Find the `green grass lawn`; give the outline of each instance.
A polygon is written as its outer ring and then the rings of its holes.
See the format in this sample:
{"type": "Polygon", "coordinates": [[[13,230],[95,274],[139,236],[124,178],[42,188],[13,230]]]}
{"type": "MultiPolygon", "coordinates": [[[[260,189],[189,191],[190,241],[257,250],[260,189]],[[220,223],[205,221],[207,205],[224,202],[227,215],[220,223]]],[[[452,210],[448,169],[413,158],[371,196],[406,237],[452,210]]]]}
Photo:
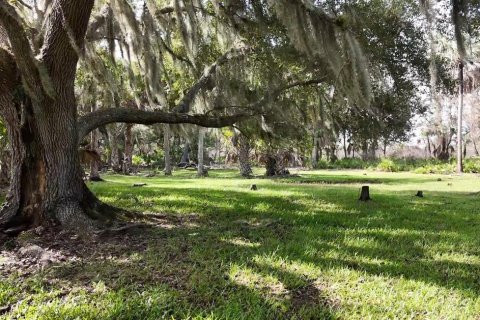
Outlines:
{"type": "Polygon", "coordinates": [[[209,178],[195,179],[192,172],[182,171],[171,177],[142,178],[138,177],[106,176],[106,182],[91,184],[91,188],[106,202],[157,217],[151,227],[130,232],[117,244],[98,242],[98,248],[112,248],[112,254],[93,250],[90,256],[80,261],[53,265],[31,275],[12,273],[0,282],[0,306],[13,306],[2,316],[8,318],[47,319],[437,319],[480,319],[480,178],[474,175],[452,176],[418,175],[410,173],[381,173],[362,171],[322,171],[298,172],[298,176],[286,179],[241,179],[232,171],[212,171],[209,178]],[[370,185],[373,202],[358,203],[359,189],[363,184],[370,185]],[[132,188],[132,183],[147,182],[144,188],[132,188]],[[418,190],[424,190],[425,198],[413,197],[418,190]],[[249,191],[252,183],[257,184],[259,191],[249,191]]]}

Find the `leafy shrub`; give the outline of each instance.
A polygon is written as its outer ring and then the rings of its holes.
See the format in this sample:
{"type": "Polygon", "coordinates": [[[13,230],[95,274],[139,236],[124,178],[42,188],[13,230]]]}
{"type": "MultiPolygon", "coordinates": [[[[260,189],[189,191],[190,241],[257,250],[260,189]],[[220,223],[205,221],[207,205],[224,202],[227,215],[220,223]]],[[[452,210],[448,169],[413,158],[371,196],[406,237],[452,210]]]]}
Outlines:
{"type": "Polygon", "coordinates": [[[154,153],[145,155],[144,158],[144,160],[147,165],[162,166],[164,165],[164,151],[162,150],[156,150],[154,153]]]}
{"type": "Polygon", "coordinates": [[[466,159],[464,163],[464,172],[469,173],[480,173],[480,159],[478,158],[474,158],[470,159],[466,159]]]}
{"type": "Polygon", "coordinates": [[[135,155],[133,155],[132,158],[132,164],[136,166],[145,165],[145,161],[144,160],[141,156],[135,155]]]}
{"type": "Polygon", "coordinates": [[[415,169],[414,172],[420,174],[445,174],[454,173],[456,169],[456,167],[455,163],[451,161],[449,162],[440,162],[437,160],[431,160],[426,163],[426,164],[415,169]]]}
{"type": "MultiPolygon", "coordinates": [[[[322,159],[317,163],[317,169],[354,169],[375,170],[388,172],[412,171],[418,174],[450,174],[456,172],[456,159],[453,158],[446,162],[436,159],[425,159],[405,158],[401,159],[395,158],[386,158],[374,161],[364,161],[358,158],[343,158],[332,163],[322,159]]],[[[480,173],[480,158],[469,158],[464,161],[464,173],[480,173]]]]}
{"type": "Polygon", "coordinates": [[[334,167],[340,169],[364,169],[368,168],[371,164],[371,162],[360,160],[362,159],[354,158],[345,158],[338,160],[332,164],[334,167]]]}
{"type": "Polygon", "coordinates": [[[400,166],[397,165],[393,160],[385,158],[380,161],[376,168],[378,169],[376,170],[387,172],[396,172],[400,171],[400,166]]]}
{"type": "Polygon", "coordinates": [[[333,168],[331,166],[332,164],[323,159],[322,159],[317,162],[316,169],[329,169],[333,168]]]}

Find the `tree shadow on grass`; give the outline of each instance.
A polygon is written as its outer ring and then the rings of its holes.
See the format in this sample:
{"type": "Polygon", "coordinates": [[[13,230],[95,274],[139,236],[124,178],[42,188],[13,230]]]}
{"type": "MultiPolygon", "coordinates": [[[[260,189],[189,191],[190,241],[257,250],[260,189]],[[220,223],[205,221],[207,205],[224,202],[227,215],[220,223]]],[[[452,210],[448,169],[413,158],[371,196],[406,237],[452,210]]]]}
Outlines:
{"type": "MultiPolygon", "coordinates": [[[[448,288],[452,287],[480,294],[480,268],[478,264],[452,261],[451,254],[456,252],[477,257],[480,244],[477,234],[480,223],[480,215],[478,209],[469,213],[458,214],[458,202],[472,201],[467,205],[476,208],[475,200],[463,193],[431,193],[428,200],[412,198],[410,190],[392,195],[380,194],[375,202],[364,204],[352,200],[355,190],[335,189],[323,190],[316,199],[319,208],[309,207],[311,193],[299,194],[295,196],[306,201],[306,204],[263,194],[247,192],[227,192],[202,189],[176,189],[172,192],[182,197],[201,198],[212,205],[205,207],[197,206],[206,224],[218,234],[226,233],[260,242],[270,238],[270,250],[275,248],[278,255],[322,266],[348,267],[379,275],[384,274],[409,278],[437,284],[448,288]],[[329,251],[334,243],[338,256],[347,258],[330,259],[322,258],[322,252],[329,251]],[[350,245],[348,239],[365,239],[366,244],[350,245]],[[317,250],[317,254],[305,254],[305,249],[311,247],[317,250]],[[259,232],[260,220],[265,224],[263,232],[259,232]],[[372,263],[368,260],[382,260],[384,264],[372,263]],[[370,247],[368,242],[373,242],[374,246],[370,247]],[[321,243],[314,239],[322,239],[321,243]]],[[[179,208],[184,201],[167,200],[165,204],[169,207],[179,208]]]]}
{"type": "MultiPolygon", "coordinates": [[[[148,225],[140,230],[131,230],[118,236],[95,240],[93,245],[85,241],[81,260],[55,265],[44,269],[35,280],[27,277],[28,281],[41,281],[44,290],[62,292],[68,288],[80,288],[90,300],[115,300],[102,310],[104,318],[145,318],[210,316],[214,318],[275,319],[296,317],[300,319],[334,319],[342,304],[335,294],[325,289],[329,284],[319,275],[292,269],[287,264],[297,262],[323,270],[347,268],[385,277],[411,279],[476,295],[480,294],[480,266],[474,262],[456,261],[451,254],[459,253],[478,257],[480,216],[477,211],[458,214],[458,205],[462,202],[462,213],[475,206],[476,198],[460,193],[432,193],[429,199],[414,199],[410,191],[378,195],[374,202],[364,204],[356,201],[356,189],[335,186],[319,190],[295,187],[293,200],[271,194],[278,186],[265,187],[258,192],[225,191],[206,188],[142,189],[136,200],[131,198],[132,190],[116,184],[109,190],[103,190],[102,195],[106,200],[129,209],[173,213],[147,217],[148,225]],[[107,289],[101,290],[99,282],[107,289]],[[269,263],[261,262],[268,257],[269,263]]],[[[102,312],[101,305],[92,307],[91,313],[102,312]]],[[[61,250],[71,250],[70,246],[63,246],[61,250]]],[[[68,290],[71,296],[79,295],[68,290]]]]}
{"type": "MultiPolygon", "coordinates": [[[[268,177],[264,175],[253,176],[252,179],[246,179],[238,174],[238,171],[234,170],[225,171],[223,170],[220,172],[215,172],[209,177],[203,179],[207,180],[219,180],[242,179],[247,183],[253,180],[268,181],[272,181],[281,184],[328,185],[363,184],[375,184],[398,185],[403,185],[411,183],[443,182],[453,180],[452,176],[444,175],[417,175],[416,177],[406,176],[401,173],[392,173],[388,176],[376,176],[371,172],[365,173],[364,176],[359,176],[357,172],[353,171],[352,174],[344,173],[340,173],[331,174],[333,171],[326,171],[330,173],[312,173],[304,174],[302,173],[276,177],[268,177]]],[[[152,180],[155,184],[166,185],[171,184],[172,180],[176,183],[181,183],[188,185],[199,180],[195,172],[183,172],[177,175],[166,177],[159,179],[157,177],[147,178],[140,178],[147,182],[152,180]]],[[[140,177],[130,176],[122,176],[128,181],[137,179],[140,177]]]]}
{"type": "MultiPolygon", "coordinates": [[[[338,302],[332,299],[324,292],[321,284],[297,274],[283,270],[265,270],[258,268],[248,275],[231,272],[231,265],[242,265],[257,252],[270,252],[264,247],[254,248],[231,243],[209,226],[165,228],[155,224],[138,230],[133,229],[122,235],[96,239],[93,246],[85,239],[78,239],[75,245],[61,247],[66,255],[74,251],[79,261],[53,265],[41,271],[36,277],[24,279],[27,289],[35,283],[41,287],[24,292],[34,297],[39,291],[48,292],[48,297],[34,298],[33,305],[49,303],[42,311],[46,317],[54,314],[58,317],[69,315],[85,317],[95,313],[103,319],[143,319],[203,317],[245,319],[334,319],[333,311],[338,307],[338,302]],[[160,289],[174,304],[162,306],[144,302],[160,289]],[[81,304],[86,305],[72,313],[70,303],[81,304]],[[95,304],[88,304],[79,297],[84,295],[95,304]],[[97,309],[105,302],[108,306],[105,310],[97,309]],[[60,306],[50,301],[60,299],[60,306]],[[115,301],[102,302],[105,298],[115,301]]],[[[263,226],[256,225],[257,231],[271,233],[263,228],[271,227],[270,221],[263,226]]],[[[176,217],[170,224],[178,223],[176,217]]]]}
{"type": "MultiPolygon", "coordinates": [[[[325,184],[329,185],[334,184],[377,184],[400,185],[411,183],[418,183],[418,178],[410,178],[398,176],[389,178],[383,177],[371,177],[367,175],[363,177],[358,177],[357,175],[339,174],[334,175],[326,174],[310,174],[308,175],[303,175],[279,178],[274,180],[283,183],[311,184],[313,185],[318,184],[325,184]]],[[[430,177],[428,178],[422,177],[422,182],[431,182],[438,181],[438,178],[434,177],[430,177]]]]}

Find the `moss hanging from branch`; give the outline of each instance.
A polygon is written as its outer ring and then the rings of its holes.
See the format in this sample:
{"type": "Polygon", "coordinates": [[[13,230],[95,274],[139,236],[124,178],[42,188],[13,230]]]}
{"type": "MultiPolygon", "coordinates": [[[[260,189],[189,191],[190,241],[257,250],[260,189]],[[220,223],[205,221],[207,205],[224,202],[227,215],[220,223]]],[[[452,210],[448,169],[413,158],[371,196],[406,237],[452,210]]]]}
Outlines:
{"type": "Polygon", "coordinates": [[[279,19],[286,27],[290,38],[295,47],[320,65],[324,65],[328,76],[334,81],[337,88],[345,93],[348,98],[363,108],[368,108],[371,95],[371,91],[366,60],[357,40],[351,35],[339,18],[330,17],[310,1],[290,0],[268,0],[279,19]]]}
{"type": "Polygon", "coordinates": [[[191,62],[195,64],[195,57],[198,51],[199,43],[199,31],[198,22],[196,17],[196,13],[192,5],[191,1],[175,0],[174,5],[178,25],[185,47],[186,52],[191,62]]]}
{"type": "Polygon", "coordinates": [[[156,36],[155,29],[154,20],[147,6],[145,5],[143,15],[144,36],[143,45],[144,43],[143,54],[144,52],[145,84],[147,97],[151,106],[159,106],[168,107],[167,99],[165,95],[165,91],[162,87],[161,79],[164,71],[162,53],[157,42],[152,39],[156,36]]]}
{"type": "Polygon", "coordinates": [[[452,0],[452,19],[454,26],[456,43],[459,56],[460,59],[463,60],[467,57],[462,30],[464,26],[465,16],[465,0],[452,0]]]}

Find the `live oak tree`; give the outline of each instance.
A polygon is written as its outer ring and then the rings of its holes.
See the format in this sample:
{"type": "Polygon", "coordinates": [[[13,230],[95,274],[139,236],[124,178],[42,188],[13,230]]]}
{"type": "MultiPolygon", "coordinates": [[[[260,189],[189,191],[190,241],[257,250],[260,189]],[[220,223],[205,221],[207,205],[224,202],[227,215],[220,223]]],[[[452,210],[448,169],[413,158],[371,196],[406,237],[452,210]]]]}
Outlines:
{"type": "Polygon", "coordinates": [[[441,24],[441,12],[446,12],[445,3],[440,1],[421,0],[420,4],[425,17],[425,24],[428,37],[429,53],[430,95],[430,105],[434,118],[429,131],[435,135],[436,139],[433,150],[434,156],[441,160],[448,160],[450,156],[450,147],[452,130],[448,124],[446,125],[443,119],[445,112],[445,94],[451,94],[452,88],[452,84],[446,72],[442,72],[449,63],[442,56],[441,44],[441,39],[447,36],[440,31],[446,29],[441,24]]]}
{"type": "MultiPolygon", "coordinates": [[[[10,189],[0,215],[0,229],[13,234],[49,221],[54,221],[66,227],[89,228],[102,221],[114,218],[118,210],[102,203],[89,190],[83,181],[78,152],[79,143],[93,130],[113,123],[142,124],[192,124],[204,127],[225,127],[266,112],[285,91],[301,85],[311,85],[330,79],[353,99],[367,101],[369,88],[362,52],[354,36],[333,18],[309,1],[272,1],[251,7],[248,1],[212,2],[175,0],[172,7],[159,7],[156,1],[146,1],[143,18],[143,32],[130,3],[125,0],[113,0],[94,12],[94,0],[77,1],[61,0],[45,1],[40,8],[37,2],[12,2],[1,0],[0,5],[0,114],[6,125],[12,152],[12,167],[10,189]],[[299,72],[302,76],[279,77],[261,90],[259,86],[252,90],[255,94],[244,105],[224,104],[201,113],[193,114],[191,108],[197,98],[225,88],[221,86],[231,74],[227,71],[222,78],[221,66],[239,51],[255,52],[255,26],[266,17],[265,11],[278,18],[293,45],[307,60],[316,61],[310,77],[322,75],[318,78],[305,79],[305,73],[299,72]],[[201,25],[194,22],[197,18],[196,11],[200,9],[227,22],[232,27],[247,33],[252,30],[251,43],[221,54],[204,72],[192,72],[194,79],[173,105],[166,106],[164,97],[158,51],[159,46],[175,57],[177,53],[166,43],[149,44],[147,40],[168,38],[172,33],[168,23],[149,28],[152,18],[162,21],[164,14],[176,13],[176,27],[180,29],[181,41],[187,60],[181,57],[176,58],[195,66],[197,33],[201,25]],[[137,63],[146,75],[144,91],[133,97],[138,108],[123,107],[115,88],[111,90],[111,108],[103,108],[79,116],[75,82],[80,58],[90,68],[97,67],[91,45],[85,38],[104,37],[107,43],[118,35],[117,49],[108,51],[112,57],[123,51],[123,59],[131,61],[126,67],[127,76],[135,76],[132,64],[137,63]],[[115,23],[108,28],[110,35],[96,31],[111,23],[111,15],[116,16],[115,23]],[[150,32],[150,37],[144,38],[145,32],[150,32]]],[[[119,77],[125,82],[134,83],[135,79],[119,77]]]]}
{"type": "Polygon", "coordinates": [[[0,224],[3,229],[17,231],[14,227],[30,227],[39,225],[48,220],[54,220],[66,226],[83,227],[92,225],[92,219],[106,218],[115,212],[102,203],[91,193],[83,182],[78,153],[78,142],[90,131],[102,125],[114,122],[145,123],[192,123],[205,126],[219,127],[231,124],[247,116],[240,114],[232,116],[212,116],[143,111],[124,108],[97,111],[78,119],[74,87],[77,64],[84,47],[84,40],[93,7],[94,1],[74,1],[60,0],[51,2],[44,24],[45,31],[36,30],[32,39],[22,18],[12,5],[5,1],[0,2],[0,78],[0,112],[6,123],[12,151],[12,162],[11,187],[0,216],[0,224]]]}
{"type": "MultiPolygon", "coordinates": [[[[453,141],[456,137],[457,165],[457,171],[462,172],[462,160],[464,149],[463,99],[463,91],[468,94],[474,93],[479,72],[478,57],[475,52],[476,40],[478,33],[478,16],[479,2],[475,0],[462,0],[440,1],[420,0],[426,20],[426,28],[430,49],[430,82],[431,102],[434,118],[433,123],[425,130],[429,147],[435,157],[446,161],[454,150],[453,141]],[[437,137],[430,144],[430,136],[437,137]],[[455,114],[448,108],[456,110],[455,114]],[[444,117],[448,113],[450,117],[444,117]]],[[[470,97],[465,97],[467,102],[471,101],[470,97]]]]}
{"type": "MultiPolygon", "coordinates": [[[[417,21],[421,15],[417,1],[332,1],[318,1],[320,8],[338,18],[337,22],[355,32],[367,58],[370,82],[373,84],[372,99],[366,104],[349,96],[349,91],[342,90],[342,86],[328,81],[317,89],[315,94],[311,94],[303,87],[300,93],[301,97],[310,97],[299,110],[305,113],[306,118],[299,123],[307,124],[308,132],[302,132],[311,152],[311,160],[312,168],[319,164],[319,159],[326,155],[327,160],[335,160],[337,156],[337,148],[339,144],[343,146],[343,156],[348,157],[360,149],[366,157],[371,157],[381,145],[383,149],[390,143],[407,139],[411,124],[410,120],[415,113],[423,113],[417,97],[418,85],[426,83],[428,75],[427,49],[423,31],[417,21]]],[[[287,136],[289,131],[282,128],[280,132],[283,139],[294,145],[299,144],[287,136]]],[[[298,133],[305,127],[293,129],[298,133]]]]}

